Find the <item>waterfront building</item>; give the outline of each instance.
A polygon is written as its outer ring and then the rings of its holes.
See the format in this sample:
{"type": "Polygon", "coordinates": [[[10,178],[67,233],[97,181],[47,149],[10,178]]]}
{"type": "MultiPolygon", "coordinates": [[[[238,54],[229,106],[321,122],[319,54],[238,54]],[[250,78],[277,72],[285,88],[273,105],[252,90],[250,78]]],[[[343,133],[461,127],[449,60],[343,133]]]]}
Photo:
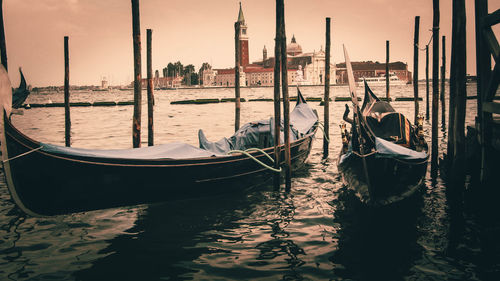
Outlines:
{"type": "MultiPolygon", "coordinates": [[[[367,61],[362,62],[352,62],[353,73],[355,78],[356,82],[361,82],[363,77],[381,77],[385,76],[386,70],[386,64],[377,62],[367,61]]],[[[408,69],[408,65],[405,63],[397,61],[399,62],[395,62],[389,63],[389,70],[390,74],[394,73],[401,81],[408,83],[412,83],[412,73],[408,69]]],[[[345,63],[338,63],[337,66],[337,83],[345,84],[349,82],[347,77],[345,63]]]]}
{"type": "MultiPolygon", "coordinates": [[[[301,45],[298,43],[294,35],[287,47],[287,62],[288,72],[287,76],[289,85],[320,85],[324,83],[325,71],[325,53],[322,49],[316,52],[303,53],[301,45]]],[[[250,64],[249,61],[249,51],[248,46],[249,42],[248,27],[244,18],[241,2],[238,17],[240,24],[240,60],[241,64],[240,77],[240,86],[272,86],[274,83],[274,57],[268,57],[266,46],[264,46],[261,60],[258,60],[250,64]]],[[[234,68],[222,69],[215,69],[209,68],[202,71],[203,81],[203,86],[210,87],[210,86],[227,87],[234,86],[234,80],[235,72],[234,68]]],[[[331,84],[336,84],[336,69],[335,64],[331,64],[330,69],[331,84]]]]}

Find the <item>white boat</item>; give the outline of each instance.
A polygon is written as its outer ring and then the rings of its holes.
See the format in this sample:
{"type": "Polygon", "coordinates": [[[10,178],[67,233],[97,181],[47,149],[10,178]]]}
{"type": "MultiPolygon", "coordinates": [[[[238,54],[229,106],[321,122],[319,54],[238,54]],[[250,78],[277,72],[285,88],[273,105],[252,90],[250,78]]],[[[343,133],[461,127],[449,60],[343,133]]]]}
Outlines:
{"type": "MultiPolygon", "coordinates": [[[[363,81],[365,80],[370,86],[375,85],[386,85],[386,79],[385,74],[384,76],[372,77],[362,77],[358,83],[358,85],[363,85],[363,81]]],[[[389,76],[390,85],[405,85],[407,81],[400,80],[396,74],[394,73],[390,73],[389,76]]]]}

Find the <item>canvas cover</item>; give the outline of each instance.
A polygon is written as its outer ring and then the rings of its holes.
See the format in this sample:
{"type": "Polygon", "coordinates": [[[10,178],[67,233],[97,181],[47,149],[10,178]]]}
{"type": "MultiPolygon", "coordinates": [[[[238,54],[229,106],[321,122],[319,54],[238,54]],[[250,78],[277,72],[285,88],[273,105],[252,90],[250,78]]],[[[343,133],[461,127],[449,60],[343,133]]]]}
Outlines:
{"type": "MultiPolygon", "coordinates": [[[[393,158],[399,160],[414,162],[419,162],[424,161],[428,158],[428,154],[424,151],[420,152],[413,150],[391,142],[375,136],[375,147],[376,151],[375,158],[393,158]]],[[[341,164],[351,157],[353,156],[351,143],[349,143],[348,151],[344,154],[341,157],[339,164],[341,164]]]]}
{"type": "MultiPolygon", "coordinates": [[[[199,130],[199,136],[200,148],[220,154],[226,154],[232,150],[244,150],[255,147],[262,148],[274,146],[274,117],[267,120],[262,120],[245,124],[230,138],[223,138],[215,142],[208,141],[202,130],[199,130]]],[[[317,114],[309,106],[303,99],[301,95],[299,95],[298,103],[294,109],[290,114],[291,141],[297,140],[310,132],[318,120],[317,114]]],[[[283,120],[280,121],[280,144],[284,143],[283,124],[283,120]]]]}

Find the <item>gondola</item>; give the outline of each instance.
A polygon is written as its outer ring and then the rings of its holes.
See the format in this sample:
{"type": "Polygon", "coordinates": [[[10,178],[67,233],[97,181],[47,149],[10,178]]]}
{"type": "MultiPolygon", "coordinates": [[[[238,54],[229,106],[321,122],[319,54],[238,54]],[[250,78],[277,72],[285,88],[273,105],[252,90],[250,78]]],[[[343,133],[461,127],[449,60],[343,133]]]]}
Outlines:
{"type": "Polygon", "coordinates": [[[390,104],[376,97],[365,81],[365,93],[363,105],[359,108],[352,70],[347,52],[344,46],[344,52],[349,80],[349,86],[354,108],[354,119],[345,118],[346,122],[351,123],[351,132],[347,131],[345,123],[341,124],[343,144],[337,164],[345,185],[352,189],[362,202],[374,206],[388,205],[402,200],[409,197],[416,192],[423,182],[426,174],[428,159],[428,147],[423,136],[422,126],[423,118],[419,117],[417,122],[419,126],[413,126],[403,114],[396,112],[390,104]]]}
{"type": "MultiPolygon", "coordinates": [[[[10,84],[5,69],[0,69],[0,96],[3,115],[1,129],[1,140],[4,175],[12,198],[19,208],[26,213],[35,216],[55,215],[133,205],[144,204],[212,195],[238,190],[242,190],[263,182],[272,177],[274,172],[263,165],[273,166],[271,157],[274,152],[272,118],[243,125],[232,137],[215,142],[208,142],[201,130],[199,134],[200,147],[179,143],[174,143],[142,148],[119,150],[96,150],[64,147],[44,143],[31,139],[15,128],[10,120],[10,84]],[[261,150],[253,149],[246,149],[260,146],[261,150]]],[[[311,109],[299,92],[296,106],[290,115],[291,131],[291,153],[292,169],[300,168],[310,153],[313,137],[317,129],[318,114],[311,109]]],[[[281,143],[281,159],[284,159],[284,145],[281,143]]]]}
{"type": "Polygon", "coordinates": [[[18,109],[17,108],[23,107],[25,101],[29,95],[30,93],[29,89],[28,89],[26,81],[21,68],[19,68],[20,76],[20,83],[18,88],[14,90],[13,89],[12,102],[12,108],[18,109]]]}

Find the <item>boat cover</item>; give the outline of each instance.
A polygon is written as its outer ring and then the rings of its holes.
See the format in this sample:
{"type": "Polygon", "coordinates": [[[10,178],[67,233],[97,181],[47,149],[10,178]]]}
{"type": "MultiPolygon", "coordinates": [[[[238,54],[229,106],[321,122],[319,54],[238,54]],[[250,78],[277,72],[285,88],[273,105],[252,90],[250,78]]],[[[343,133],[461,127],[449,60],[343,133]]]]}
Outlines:
{"type": "MultiPolygon", "coordinates": [[[[273,146],[274,134],[274,122],[274,118],[247,123],[242,126],[234,135],[229,138],[223,138],[216,142],[209,142],[201,129],[199,132],[200,148],[184,143],[172,143],[142,148],[126,149],[104,150],[76,148],[41,143],[41,151],[55,154],[102,158],[133,159],[188,159],[204,157],[223,156],[227,156],[229,151],[234,150],[243,150],[255,147],[264,148],[273,146]]],[[[314,126],[318,120],[317,115],[306,102],[299,102],[290,115],[291,132],[291,142],[312,131],[314,126]]],[[[283,126],[282,124],[280,141],[283,143],[283,126]]]]}
{"type": "MultiPolygon", "coordinates": [[[[274,146],[274,117],[266,120],[262,120],[245,124],[230,138],[223,138],[215,142],[209,142],[200,128],[199,135],[200,148],[211,151],[217,154],[226,154],[232,150],[244,150],[256,147],[261,148],[274,146]]],[[[291,134],[291,142],[298,139],[311,132],[318,119],[317,114],[310,108],[308,104],[304,102],[299,102],[290,114],[291,134]]],[[[283,120],[281,120],[280,133],[280,144],[284,143],[283,124],[283,120]]]]}
{"type": "MultiPolygon", "coordinates": [[[[376,151],[375,158],[393,158],[399,160],[414,162],[418,162],[426,160],[428,156],[426,152],[418,152],[414,150],[406,148],[402,146],[383,139],[375,136],[375,147],[376,151]]],[[[340,164],[347,160],[352,154],[352,147],[350,142],[349,144],[348,151],[340,157],[339,165],[340,164]]]]}

